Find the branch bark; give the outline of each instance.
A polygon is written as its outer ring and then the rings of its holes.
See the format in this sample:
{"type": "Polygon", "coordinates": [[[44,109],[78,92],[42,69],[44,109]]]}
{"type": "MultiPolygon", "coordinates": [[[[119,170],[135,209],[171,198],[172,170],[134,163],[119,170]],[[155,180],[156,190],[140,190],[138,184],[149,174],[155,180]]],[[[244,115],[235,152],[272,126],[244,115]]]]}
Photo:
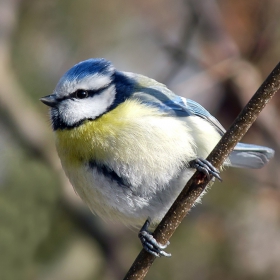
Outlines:
{"type": "MultiPolygon", "coordinates": [[[[208,161],[213,164],[216,168],[220,168],[225,160],[236,145],[246,133],[257,117],[276,92],[280,89],[280,62],[277,65],[244,108],[233,123],[228,131],[223,136],[214,149],[207,158],[208,161]]],[[[158,242],[164,244],[168,241],[184,218],[188,213],[197,199],[205,189],[210,180],[197,171],[188,182],[176,200],[160,223],[155,230],[153,235],[158,242]]],[[[136,280],[143,279],[156,258],[142,249],[126,275],[123,279],[127,280],[136,280]]]]}

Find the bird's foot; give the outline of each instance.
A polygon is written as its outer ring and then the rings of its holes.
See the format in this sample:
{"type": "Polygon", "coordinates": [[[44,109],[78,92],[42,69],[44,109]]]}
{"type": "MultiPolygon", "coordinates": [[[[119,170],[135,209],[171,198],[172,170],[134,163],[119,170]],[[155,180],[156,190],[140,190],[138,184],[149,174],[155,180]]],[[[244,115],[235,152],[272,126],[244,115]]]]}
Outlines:
{"type": "Polygon", "coordinates": [[[144,249],[149,253],[157,257],[166,256],[164,257],[169,257],[172,255],[170,254],[165,252],[163,249],[165,249],[170,243],[169,241],[164,245],[157,242],[156,240],[148,230],[150,223],[150,219],[148,218],[141,229],[140,230],[138,236],[141,242],[144,249]]]}
{"type": "Polygon", "coordinates": [[[190,161],[190,167],[194,168],[199,171],[203,173],[207,176],[208,179],[210,179],[210,175],[214,176],[216,178],[220,181],[222,181],[222,180],[219,174],[220,173],[219,170],[214,167],[210,162],[206,160],[201,158],[197,158],[197,159],[190,161]]]}

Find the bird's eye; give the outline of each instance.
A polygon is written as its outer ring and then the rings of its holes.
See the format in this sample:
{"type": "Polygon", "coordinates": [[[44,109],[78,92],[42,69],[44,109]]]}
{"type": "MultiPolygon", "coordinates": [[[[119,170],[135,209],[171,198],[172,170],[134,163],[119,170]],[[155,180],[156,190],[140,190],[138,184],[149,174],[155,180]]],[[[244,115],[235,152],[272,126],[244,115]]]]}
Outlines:
{"type": "Polygon", "coordinates": [[[75,93],[75,97],[79,99],[83,99],[88,97],[88,92],[85,90],[77,90],[75,93]]]}

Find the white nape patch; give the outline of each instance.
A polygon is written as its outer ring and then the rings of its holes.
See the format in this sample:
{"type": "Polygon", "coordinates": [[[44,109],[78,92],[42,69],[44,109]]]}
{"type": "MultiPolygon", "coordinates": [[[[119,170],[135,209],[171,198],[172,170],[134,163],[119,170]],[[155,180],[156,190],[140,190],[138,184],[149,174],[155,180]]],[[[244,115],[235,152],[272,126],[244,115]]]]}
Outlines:
{"type": "Polygon", "coordinates": [[[111,77],[107,75],[101,75],[97,73],[92,75],[86,76],[82,78],[79,77],[72,80],[70,80],[66,78],[62,78],[59,82],[54,92],[57,96],[58,98],[62,98],[80,89],[89,90],[98,90],[105,87],[111,83],[111,77]]]}
{"type": "Polygon", "coordinates": [[[99,94],[94,96],[83,99],[67,99],[61,102],[58,110],[60,115],[62,119],[67,125],[71,126],[80,121],[89,118],[94,119],[104,113],[107,109],[114,101],[116,93],[115,87],[116,86],[112,85],[106,89],[99,94]]]}

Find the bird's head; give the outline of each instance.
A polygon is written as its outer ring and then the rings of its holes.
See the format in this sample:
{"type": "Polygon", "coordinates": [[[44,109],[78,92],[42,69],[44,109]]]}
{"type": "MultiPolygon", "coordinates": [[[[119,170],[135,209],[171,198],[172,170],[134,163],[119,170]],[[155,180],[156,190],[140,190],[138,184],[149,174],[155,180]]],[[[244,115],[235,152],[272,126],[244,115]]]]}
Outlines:
{"type": "Polygon", "coordinates": [[[78,126],[86,120],[93,120],[111,110],[126,99],[133,91],[134,80],[123,72],[116,71],[113,65],[108,61],[104,59],[88,59],[77,64],[65,73],[59,81],[53,93],[40,99],[45,104],[50,107],[51,117],[54,130],[61,129],[66,129],[78,126]]]}

